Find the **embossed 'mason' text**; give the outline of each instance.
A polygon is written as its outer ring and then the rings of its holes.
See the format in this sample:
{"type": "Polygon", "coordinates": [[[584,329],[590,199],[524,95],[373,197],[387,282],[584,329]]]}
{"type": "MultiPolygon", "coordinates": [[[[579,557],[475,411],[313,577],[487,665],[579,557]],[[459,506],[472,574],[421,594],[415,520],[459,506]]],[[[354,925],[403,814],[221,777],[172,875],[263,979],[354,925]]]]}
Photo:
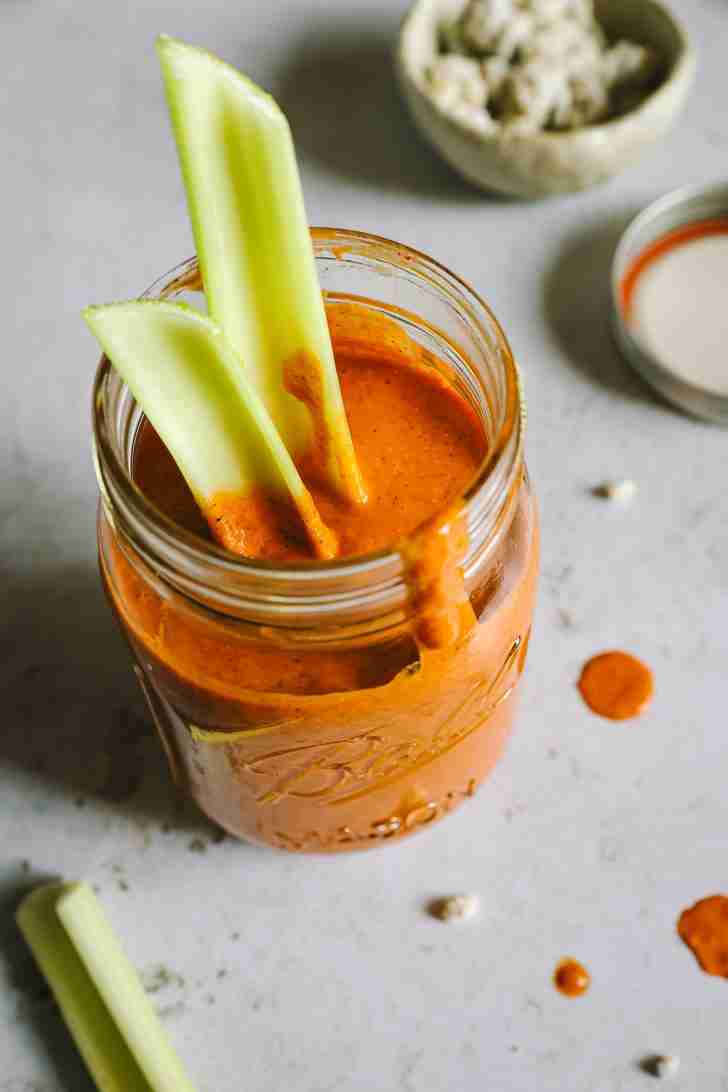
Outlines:
{"type": "Polygon", "coordinates": [[[522,638],[518,637],[510,647],[501,667],[493,679],[480,681],[436,729],[430,739],[391,740],[377,730],[321,744],[312,744],[278,750],[242,763],[242,768],[257,781],[256,802],[261,805],[274,805],[285,798],[313,801],[323,804],[336,805],[347,803],[434,761],[485,725],[496,709],[509,697],[516,685],[522,664],[522,638]]]}
{"type": "Polygon", "coordinates": [[[277,830],[272,833],[272,841],[281,848],[296,852],[324,851],[344,846],[369,844],[402,836],[435,821],[455,809],[462,800],[474,795],[478,786],[475,779],[471,779],[464,790],[450,790],[441,800],[421,802],[386,818],[374,821],[364,830],[357,830],[349,826],[343,826],[328,832],[312,830],[302,835],[293,836],[277,830]]]}

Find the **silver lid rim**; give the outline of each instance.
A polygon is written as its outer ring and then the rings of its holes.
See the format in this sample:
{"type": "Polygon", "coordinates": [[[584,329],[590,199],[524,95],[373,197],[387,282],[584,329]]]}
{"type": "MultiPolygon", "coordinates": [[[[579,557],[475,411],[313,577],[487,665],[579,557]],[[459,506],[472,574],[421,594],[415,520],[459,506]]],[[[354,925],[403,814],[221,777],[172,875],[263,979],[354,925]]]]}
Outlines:
{"type": "Polygon", "coordinates": [[[728,182],[686,186],[662,196],[643,210],[629,223],[616,248],[612,264],[611,287],[613,326],[617,343],[623,355],[639,375],[668,402],[694,417],[728,428],[728,396],[712,389],[689,381],[678,375],[658,358],[637,336],[626,321],[622,308],[621,289],[624,277],[635,258],[651,243],[679,227],[714,218],[728,218],[728,182]]]}

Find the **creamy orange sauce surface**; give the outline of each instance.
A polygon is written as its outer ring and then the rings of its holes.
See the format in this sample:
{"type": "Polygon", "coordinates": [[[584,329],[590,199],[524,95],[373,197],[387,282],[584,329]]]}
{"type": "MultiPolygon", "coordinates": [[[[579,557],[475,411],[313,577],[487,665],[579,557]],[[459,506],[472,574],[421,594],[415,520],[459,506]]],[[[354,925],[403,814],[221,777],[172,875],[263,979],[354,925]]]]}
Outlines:
{"type": "MultiPolygon", "coordinates": [[[[344,557],[366,554],[396,545],[436,513],[446,510],[468,487],[485,455],[484,431],[476,413],[443,374],[417,359],[412,345],[409,357],[400,345],[379,341],[366,351],[334,335],[338,373],[356,454],[367,493],[366,504],[355,504],[331,493],[317,476],[320,452],[299,467],[323,521],[338,542],[338,555],[344,557]]],[[[225,544],[236,552],[273,561],[295,561],[314,558],[309,539],[292,505],[254,490],[248,497],[216,499],[221,519],[233,509],[236,532],[225,544]]],[[[137,483],[148,499],[179,525],[209,539],[209,529],[173,460],[149,424],[144,422],[136,442],[133,473],[137,483]]]]}
{"type": "Polygon", "coordinates": [[[677,929],[680,937],[693,953],[701,968],[709,974],[728,978],[728,897],[723,895],[714,895],[701,900],[692,907],[683,911],[679,919],[677,929]]]}
{"type": "Polygon", "coordinates": [[[584,665],[578,684],[582,697],[591,710],[600,716],[617,721],[629,719],[638,716],[647,706],[653,697],[654,687],[652,673],[648,667],[633,655],[619,651],[611,651],[594,657],[584,665]]]}

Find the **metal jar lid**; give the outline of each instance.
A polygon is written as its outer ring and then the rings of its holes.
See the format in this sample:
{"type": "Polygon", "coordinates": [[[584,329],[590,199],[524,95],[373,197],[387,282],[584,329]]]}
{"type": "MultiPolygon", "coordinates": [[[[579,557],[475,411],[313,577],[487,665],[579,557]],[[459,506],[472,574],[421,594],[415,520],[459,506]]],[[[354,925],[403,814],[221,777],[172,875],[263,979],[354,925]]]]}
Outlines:
{"type": "Polygon", "coordinates": [[[644,345],[630,326],[624,313],[622,299],[622,285],[633,264],[648,247],[676,229],[711,219],[728,219],[728,182],[709,186],[686,187],[666,195],[649,206],[632,221],[621,238],[614,257],[612,269],[612,301],[615,331],[618,344],[628,361],[645,380],[668,401],[694,416],[728,427],[728,397],[699,384],[693,384],[677,374],[644,345]]]}

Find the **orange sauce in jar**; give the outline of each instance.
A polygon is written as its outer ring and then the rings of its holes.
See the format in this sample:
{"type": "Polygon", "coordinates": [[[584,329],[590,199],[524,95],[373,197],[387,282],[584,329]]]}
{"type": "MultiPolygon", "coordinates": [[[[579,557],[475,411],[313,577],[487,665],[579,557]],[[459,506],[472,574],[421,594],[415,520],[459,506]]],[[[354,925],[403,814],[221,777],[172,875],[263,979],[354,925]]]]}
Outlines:
{"type": "MultiPolygon", "coordinates": [[[[334,494],[316,477],[316,466],[300,468],[323,520],[338,540],[338,557],[360,556],[381,550],[409,537],[422,523],[446,509],[461,496],[474,477],[487,451],[483,428],[474,410],[439,371],[377,342],[366,355],[362,346],[343,341],[336,350],[337,370],[357,457],[367,491],[367,502],[358,506],[334,494]]],[[[133,474],[142,492],[175,523],[209,539],[209,529],[177,466],[146,420],[136,440],[133,474]]],[[[240,501],[239,523],[248,525],[251,547],[248,556],[280,562],[312,560],[311,548],[293,510],[274,498],[262,497],[257,489],[240,501]]]]}
{"type": "MultiPolygon", "coordinates": [[[[450,812],[473,792],[501,755],[512,726],[516,690],[528,644],[539,554],[536,513],[523,471],[519,473],[486,565],[466,592],[461,565],[468,541],[462,498],[488,455],[482,421],[443,362],[420,349],[393,320],[340,303],[328,311],[342,394],[368,501],[358,506],[333,495],[318,476],[316,459],[303,460],[299,467],[322,518],[336,540],[340,558],[356,558],[395,548],[403,559],[409,598],[408,613],[364,637],[350,638],[347,626],[327,624],[314,632],[225,618],[158,582],[102,516],[100,527],[102,573],[113,605],[137,659],[142,683],[176,775],[206,813],[233,834],[289,850],[334,852],[365,847],[408,834],[450,812]]],[[[174,462],[146,421],[136,437],[132,473],[144,496],[178,527],[208,541],[210,532],[174,462]]],[[[236,510],[243,551],[261,562],[297,567],[311,560],[311,548],[296,513],[278,501],[252,494],[236,510]]]]}

